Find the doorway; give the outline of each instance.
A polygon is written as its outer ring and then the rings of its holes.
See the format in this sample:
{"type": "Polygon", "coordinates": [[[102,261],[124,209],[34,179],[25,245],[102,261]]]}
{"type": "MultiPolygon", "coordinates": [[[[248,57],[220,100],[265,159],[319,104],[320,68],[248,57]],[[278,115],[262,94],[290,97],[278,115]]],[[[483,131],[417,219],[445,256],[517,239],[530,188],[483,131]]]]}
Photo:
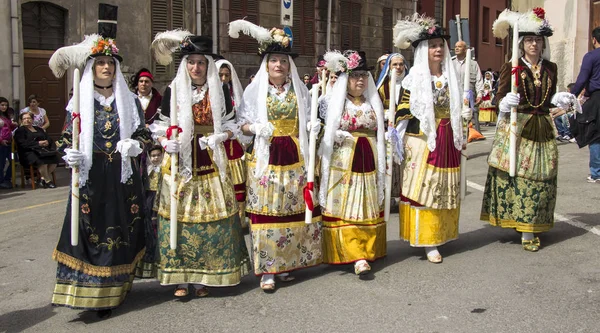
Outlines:
{"type": "Polygon", "coordinates": [[[53,75],[48,65],[49,60],[53,52],[64,45],[65,37],[65,26],[67,11],[63,8],[48,2],[36,1],[24,3],[21,7],[22,19],[22,28],[24,55],[25,98],[33,94],[37,96],[41,107],[45,109],[50,122],[50,127],[46,130],[51,137],[58,138],[63,128],[66,114],[65,110],[67,99],[67,82],[65,77],[58,79],[53,75]]]}

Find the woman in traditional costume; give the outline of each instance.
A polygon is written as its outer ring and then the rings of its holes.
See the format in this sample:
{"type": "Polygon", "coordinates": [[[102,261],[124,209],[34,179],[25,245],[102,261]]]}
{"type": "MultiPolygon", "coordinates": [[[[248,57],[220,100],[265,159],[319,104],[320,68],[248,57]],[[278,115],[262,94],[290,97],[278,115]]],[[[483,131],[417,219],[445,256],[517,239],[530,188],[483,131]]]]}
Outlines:
{"type": "Polygon", "coordinates": [[[488,159],[489,167],[482,206],[481,219],[495,226],[514,229],[522,234],[522,245],[525,251],[538,251],[541,245],[539,237],[534,237],[534,233],[549,231],[554,226],[554,211],[556,202],[557,186],[558,152],[550,112],[552,98],[556,91],[557,77],[557,65],[550,61],[550,47],[547,37],[552,36],[552,29],[548,23],[543,8],[536,8],[526,13],[518,13],[505,10],[494,23],[493,28],[494,35],[498,38],[506,37],[511,27],[518,19],[520,59],[517,72],[518,93],[511,93],[511,74],[514,70],[510,62],[505,63],[501,69],[500,82],[497,95],[500,114],[491,152],[488,159]],[[510,111],[513,106],[517,108],[516,172],[514,178],[509,175],[509,162],[510,111]]]}
{"type": "MultiPolygon", "coordinates": [[[[404,150],[396,151],[400,158],[404,158],[402,165],[403,170],[400,209],[400,238],[410,242],[412,247],[423,247],[429,261],[435,263],[442,263],[442,258],[437,247],[457,238],[460,206],[460,154],[463,144],[463,132],[461,114],[463,94],[451,62],[450,55],[446,40],[448,36],[443,35],[442,28],[435,24],[435,20],[415,14],[397,23],[394,29],[394,40],[397,47],[405,49],[412,45],[415,49],[414,65],[402,82],[401,97],[396,114],[396,129],[390,134],[392,141],[403,142],[404,150]]],[[[466,109],[462,117],[470,117],[472,110],[466,109]]]]}
{"type": "Polygon", "coordinates": [[[492,123],[496,123],[497,119],[496,107],[491,103],[494,99],[494,90],[493,92],[494,83],[493,72],[487,71],[484,76],[483,92],[482,95],[481,102],[479,106],[479,122],[487,124],[492,123]]]}
{"type": "Polygon", "coordinates": [[[384,110],[365,59],[356,51],[348,50],[343,53],[332,51],[325,54],[328,70],[338,73],[338,79],[332,90],[321,102],[319,111],[325,122],[325,129],[320,148],[321,160],[321,179],[319,201],[323,203],[322,213],[323,225],[323,262],[331,264],[354,264],[354,273],[359,275],[368,273],[371,268],[368,262],[372,262],[386,255],[386,225],[384,219],[383,207],[386,161],[384,131],[384,110]]]}
{"type": "MultiPolygon", "coordinates": [[[[236,136],[224,142],[225,151],[228,159],[228,167],[232,178],[242,226],[245,229],[249,228],[246,219],[245,209],[246,193],[246,168],[244,156],[245,152],[244,148],[236,136]]],[[[228,61],[224,59],[218,59],[215,63],[217,69],[222,83],[226,86],[229,91],[235,116],[236,122],[239,120],[238,114],[243,97],[243,89],[236,71],[232,64],[228,61]]]]}
{"type": "Polygon", "coordinates": [[[312,223],[305,223],[306,202],[303,193],[307,184],[307,168],[309,159],[308,130],[319,131],[319,124],[310,124],[309,92],[299,76],[293,58],[298,55],[291,52],[291,39],[280,29],[268,30],[243,20],[230,22],[229,35],[238,39],[240,30],[259,40],[262,59],[260,68],[253,82],[246,88],[239,116],[243,133],[253,142],[246,157],[248,171],[246,211],[250,220],[252,241],[254,274],[261,277],[260,287],[267,292],[275,289],[275,275],[283,282],[294,279],[288,272],[320,264],[322,260],[321,237],[321,216],[318,204],[314,203],[312,223]]]}
{"type": "Polygon", "coordinates": [[[156,138],[169,154],[163,161],[163,176],[155,205],[158,214],[159,278],[161,285],[177,285],[174,295],[178,297],[187,296],[189,284],[194,285],[196,297],[208,296],[208,287],[236,286],[250,270],[249,258],[240,223],[235,195],[223,142],[234,137],[239,129],[235,122],[228,89],[221,84],[213,58],[211,37],[195,36],[186,31],[175,30],[157,34],[152,44],[155,59],[162,65],[168,65],[172,60],[172,51],[178,48],[182,56],[181,63],[172,84],[166,89],[159,117],[150,128],[156,138]],[[170,249],[170,207],[171,199],[169,189],[176,181],[178,197],[177,249],[170,249]],[[177,123],[179,128],[171,126],[171,112],[170,105],[172,97],[177,99],[177,123]],[[179,172],[175,178],[170,169],[172,154],[179,154],[179,172]],[[173,130],[180,130],[179,140],[173,140],[171,136],[173,130]],[[172,96],[171,86],[176,85],[176,96],[172,96]]]}
{"type": "MultiPolygon", "coordinates": [[[[120,68],[121,59],[115,41],[116,23],[99,23],[100,34],[88,35],[81,44],[59,48],[50,59],[49,65],[55,75],[60,78],[69,68],[85,66],[80,85],[80,114],[73,114],[75,99],[71,99],[67,107],[69,121],[80,115],[81,128],[79,149],[66,149],[65,160],[69,167],[79,167],[79,206],[79,238],[77,246],[71,246],[71,200],[69,200],[60,239],[52,257],[58,262],[56,283],[51,304],[78,309],[97,310],[100,317],[109,316],[112,309],[120,305],[131,288],[136,264],[144,254],[144,238],[143,187],[135,157],[142,152],[142,141],[147,144],[150,138],[145,129],[143,115],[135,103],[135,97],[129,90],[120,68]]],[[[100,20],[116,21],[117,7],[100,4],[100,20]]],[[[72,126],[66,131],[72,133],[72,126]]]]}
{"type": "MultiPolygon", "coordinates": [[[[386,124],[387,126],[387,111],[389,107],[390,97],[389,98],[390,86],[389,88],[390,81],[394,82],[396,95],[395,102],[396,108],[398,108],[400,100],[401,84],[403,80],[409,72],[408,62],[402,54],[398,53],[393,53],[388,55],[378,79],[376,85],[377,90],[383,104],[386,124]],[[396,75],[395,80],[391,78],[391,69],[396,69],[396,75]]],[[[401,184],[402,170],[399,164],[394,163],[392,173],[392,182],[391,197],[398,205],[401,189],[401,184]]]]}

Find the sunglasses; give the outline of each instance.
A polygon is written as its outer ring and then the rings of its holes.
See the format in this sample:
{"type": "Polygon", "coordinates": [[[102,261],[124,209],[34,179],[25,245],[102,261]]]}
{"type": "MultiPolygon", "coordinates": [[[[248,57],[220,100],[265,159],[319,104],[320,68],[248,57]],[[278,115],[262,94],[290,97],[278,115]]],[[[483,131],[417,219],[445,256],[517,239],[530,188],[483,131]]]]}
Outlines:
{"type": "Polygon", "coordinates": [[[367,78],[369,74],[368,72],[364,71],[352,71],[349,75],[349,77],[354,79],[363,78],[367,78]]]}

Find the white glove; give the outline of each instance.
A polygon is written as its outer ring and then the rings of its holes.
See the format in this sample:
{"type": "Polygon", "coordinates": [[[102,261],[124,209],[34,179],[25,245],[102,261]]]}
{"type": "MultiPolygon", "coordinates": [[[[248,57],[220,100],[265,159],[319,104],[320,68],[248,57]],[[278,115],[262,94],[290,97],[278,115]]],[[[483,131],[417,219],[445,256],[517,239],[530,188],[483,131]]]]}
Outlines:
{"type": "Polygon", "coordinates": [[[140,144],[137,140],[133,140],[133,139],[128,138],[126,139],[120,140],[117,144],[116,149],[122,156],[123,157],[135,157],[139,155],[143,150],[140,146],[140,144]]]}
{"type": "Polygon", "coordinates": [[[203,150],[207,148],[207,147],[211,149],[211,150],[215,150],[217,145],[227,140],[229,137],[228,133],[218,133],[205,137],[199,138],[199,144],[201,149],[203,150]]]}
{"type": "Polygon", "coordinates": [[[266,138],[270,138],[272,135],[274,130],[274,126],[269,122],[265,123],[267,124],[256,123],[249,126],[249,130],[257,136],[260,137],[266,138]]]}
{"type": "Polygon", "coordinates": [[[349,132],[342,130],[337,129],[335,133],[335,137],[334,139],[336,143],[340,144],[344,142],[347,138],[352,138],[353,136],[349,132]]]}
{"type": "Polygon", "coordinates": [[[391,128],[385,133],[385,137],[391,144],[393,148],[393,153],[394,151],[393,158],[395,163],[400,164],[402,163],[404,156],[403,138],[405,134],[408,124],[408,120],[401,120],[396,128],[391,128]]]}
{"type": "Polygon", "coordinates": [[[166,139],[162,141],[162,145],[166,152],[169,153],[178,153],[180,149],[180,145],[179,141],[175,140],[172,140],[166,139]]]}
{"type": "Polygon", "coordinates": [[[473,116],[473,111],[471,108],[464,106],[463,107],[461,113],[462,118],[467,121],[469,121],[473,116]]]}
{"type": "Polygon", "coordinates": [[[317,121],[317,122],[314,126],[309,120],[307,123],[307,131],[310,132],[314,133],[317,136],[320,131],[321,127],[321,123],[317,121]]]}
{"type": "Polygon", "coordinates": [[[514,107],[518,106],[520,100],[520,96],[518,93],[514,93],[510,92],[503,98],[499,105],[499,111],[502,112],[506,112],[504,113],[510,112],[511,108],[514,107]]]}
{"type": "Polygon", "coordinates": [[[81,165],[85,159],[85,156],[80,151],[75,149],[68,148],[64,150],[66,155],[62,157],[63,159],[69,167],[74,168],[72,167],[77,167],[81,165]]]}

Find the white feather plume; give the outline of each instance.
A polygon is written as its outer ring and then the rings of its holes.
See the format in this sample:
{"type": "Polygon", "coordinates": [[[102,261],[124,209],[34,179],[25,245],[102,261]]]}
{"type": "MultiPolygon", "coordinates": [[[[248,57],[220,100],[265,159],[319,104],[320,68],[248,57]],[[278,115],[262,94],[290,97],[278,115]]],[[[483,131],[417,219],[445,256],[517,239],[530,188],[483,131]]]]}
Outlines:
{"type": "Polygon", "coordinates": [[[519,21],[519,30],[523,30],[521,25],[522,25],[523,20],[521,20],[522,14],[517,12],[514,12],[508,9],[507,9],[502,12],[494,22],[492,28],[494,37],[502,39],[505,38],[509,35],[510,28],[514,25],[515,22],[519,21]]]}
{"type": "Polygon", "coordinates": [[[393,29],[394,41],[395,46],[401,49],[406,49],[410,47],[412,42],[418,40],[420,35],[423,31],[425,29],[425,25],[420,24],[420,22],[433,25],[435,24],[435,21],[429,21],[432,20],[424,16],[420,16],[417,12],[411,16],[407,16],[402,20],[398,20],[396,24],[393,29]]]}
{"type": "Polygon", "coordinates": [[[241,19],[229,22],[229,36],[233,38],[239,38],[239,33],[241,32],[255,39],[260,43],[264,43],[272,41],[272,37],[270,31],[263,27],[257,25],[251,22],[241,19]]]}
{"type": "Polygon", "coordinates": [[[75,45],[62,47],[54,52],[49,61],[49,65],[54,75],[58,78],[62,77],[69,68],[74,67],[83,67],[88,58],[92,53],[92,49],[100,37],[97,33],[91,35],[85,36],[84,40],[80,43],[75,45]]]}
{"type": "Polygon", "coordinates": [[[347,59],[343,54],[336,50],[325,52],[324,59],[326,62],[326,66],[330,72],[338,72],[344,70],[346,66],[344,65],[347,63],[347,59]]]}
{"type": "Polygon", "coordinates": [[[176,29],[178,30],[164,31],[166,32],[157,33],[153,41],[151,46],[154,57],[157,62],[161,65],[167,65],[171,63],[173,58],[172,55],[178,48],[183,40],[187,37],[193,35],[190,31],[184,30],[176,29]]]}

